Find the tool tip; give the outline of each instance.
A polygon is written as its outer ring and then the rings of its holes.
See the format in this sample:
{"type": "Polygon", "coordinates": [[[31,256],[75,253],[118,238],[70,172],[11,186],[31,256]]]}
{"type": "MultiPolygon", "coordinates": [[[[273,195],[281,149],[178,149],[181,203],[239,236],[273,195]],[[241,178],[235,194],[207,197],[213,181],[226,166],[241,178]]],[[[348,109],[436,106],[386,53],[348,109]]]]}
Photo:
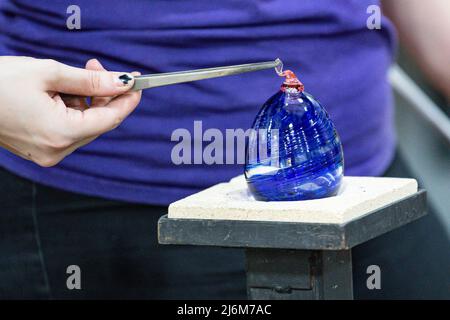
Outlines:
{"type": "Polygon", "coordinates": [[[275,62],[275,70],[277,73],[277,74],[281,76],[281,75],[283,71],[283,61],[282,63],[281,59],[277,58],[274,62],[275,62]]]}

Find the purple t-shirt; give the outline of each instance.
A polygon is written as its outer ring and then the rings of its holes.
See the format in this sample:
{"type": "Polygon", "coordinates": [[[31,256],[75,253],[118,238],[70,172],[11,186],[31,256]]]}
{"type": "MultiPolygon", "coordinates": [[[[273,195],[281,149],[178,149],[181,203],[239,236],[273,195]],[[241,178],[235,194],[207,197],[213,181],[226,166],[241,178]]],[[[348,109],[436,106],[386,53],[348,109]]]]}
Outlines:
{"type": "MultiPolygon", "coordinates": [[[[394,149],[392,94],[387,79],[387,70],[391,62],[395,44],[392,26],[383,16],[381,30],[369,30],[366,25],[368,6],[374,4],[374,0],[327,1],[323,0],[306,1],[208,0],[186,1],[104,0],[100,1],[76,0],[81,12],[81,30],[69,30],[65,22],[70,15],[66,11],[73,1],[0,0],[0,55],[21,55],[54,59],[81,68],[89,58],[98,58],[108,70],[156,73],[264,61],[280,57],[288,68],[294,70],[305,85],[305,90],[322,102],[335,124],[343,142],[345,157],[345,174],[350,175],[380,175],[390,163],[394,149]]],[[[4,150],[0,150],[0,165],[19,175],[44,184],[75,192],[142,203],[165,204],[242,173],[243,165],[172,164],[171,153],[177,142],[171,141],[172,132],[179,128],[187,129],[193,134],[195,120],[202,120],[203,132],[210,128],[218,128],[225,134],[226,129],[249,128],[260,106],[279,89],[281,81],[272,70],[145,90],[139,107],[120,127],[75,152],[54,168],[41,168],[4,150]]]]}

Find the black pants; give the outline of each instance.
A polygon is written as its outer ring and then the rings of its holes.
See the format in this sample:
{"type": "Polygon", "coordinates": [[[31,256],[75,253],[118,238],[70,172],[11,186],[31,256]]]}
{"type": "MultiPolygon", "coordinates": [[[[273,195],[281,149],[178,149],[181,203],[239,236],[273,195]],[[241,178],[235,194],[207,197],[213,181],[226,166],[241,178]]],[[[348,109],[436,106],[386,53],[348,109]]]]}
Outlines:
{"type": "MultiPolygon", "coordinates": [[[[430,203],[427,204],[427,215],[411,223],[358,246],[352,249],[354,286],[355,297],[359,299],[450,299],[450,238],[430,203]],[[381,290],[367,290],[366,281],[368,276],[366,272],[369,265],[379,265],[381,272],[381,290]]],[[[384,176],[391,177],[414,177],[399,154],[397,154],[389,169],[385,172],[384,176]]]]}
{"type": "Polygon", "coordinates": [[[20,178],[4,170],[0,170],[0,299],[79,299],[134,299],[202,298],[207,299],[245,298],[244,254],[239,250],[215,248],[159,246],[157,242],[157,219],[168,211],[165,207],[141,205],[90,197],[51,188],[20,178]],[[81,290],[67,290],[66,281],[69,276],[66,272],[69,265],[78,265],[81,270],[81,290]]]}
{"type": "MultiPolygon", "coordinates": [[[[166,208],[107,200],[63,191],[37,184],[0,169],[0,299],[95,299],[99,298],[112,299],[185,299],[218,299],[245,298],[244,254],[242,250],[235,249],[177,246],[161,246],[157,244],[156,226],[159,216],[167,212],[166,208]],[[65,282],[69,276],[66,272],[69,265],[78,265],[81,271],[81,290],[69,290],[65,282]]],[[[433,214],[427,217],[356,248],[353,253],[354,261],[355,298],[449,298],[448,276],[449,272],[448,241],[433,214]],[[366,267],[372,264],[380,265],[382,275],[382,291],[369,291],[365,285],[367,276],[366,267]]],[[[409,176],[398,157],[386,175],[395,176],[409,176]]]]}

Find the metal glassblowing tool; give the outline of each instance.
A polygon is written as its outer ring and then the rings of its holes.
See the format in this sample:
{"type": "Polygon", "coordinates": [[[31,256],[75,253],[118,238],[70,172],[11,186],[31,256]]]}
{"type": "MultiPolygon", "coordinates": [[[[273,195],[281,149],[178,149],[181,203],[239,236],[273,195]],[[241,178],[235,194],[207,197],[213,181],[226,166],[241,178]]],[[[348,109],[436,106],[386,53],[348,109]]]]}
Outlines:
{"type": "Polygon", "coordinates": [[[156,87],[201,80],[206,79],[227,76],[267,69],[276,68],[277,73],[281,72],[283,64],[281,60],[277,58],[276,60],[272,61],[247,64],[210,68],[175,72],[165,73],[161,73],[137,76],[134,78],[135,82],[132,90],[141,90],[156,87]]]}

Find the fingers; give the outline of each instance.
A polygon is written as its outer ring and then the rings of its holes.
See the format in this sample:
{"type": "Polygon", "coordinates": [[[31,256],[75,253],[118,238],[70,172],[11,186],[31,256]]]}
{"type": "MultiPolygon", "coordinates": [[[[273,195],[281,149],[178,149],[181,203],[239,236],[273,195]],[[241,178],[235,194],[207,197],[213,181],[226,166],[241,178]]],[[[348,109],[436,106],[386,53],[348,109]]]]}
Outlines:
{"type": "Polygon", "coordinates": [[[97,70],[89,70],[72,67],[55,61],[46,61],[47,66],[46,71],[47,72],[46,83],[47,90],[55,91],[68,94],[86,96],[96,96],[103,97],[119,95],[124,93],[131,89],[134,83],[134,77],[129,73],[110,72],[99,70],[99,65],[93,62],[89,64],[97,70]]]}
{"type": "MultiPolygon", "coordinates": [[[[52,92],[62,92],[66,94],[55,94],[52,98],[59,110],[58,117],[65,117],[60,119],[59,124],[55,130],[60,133],[53,136],[47,144],[45,157],[39,158],[36,162],[43,166],[50,166],[55,164],[78,148],[89,143],[100,135],[117,127],[137,106],[141,97],[141,91],[129,91],[130,84],[120,86],[118,90],[108,85],[107,80],[112,81],[112,76],[116,74],[106,71],[98,60],[93,59],[86,63],[86,70],[60,65],[55,79],[59,79],[59,83],[51,81],[49,86],[52,92]],[[89,88],[89,82],[86,81],[84,72],[94,72],[101,77],[96,80],[105,83],[89,88]],[[87,108],[80,102],[84,100],[81,96],[92,96],[92,107],[87,108]]],[[[132,73],[130,78],[138,74],[132,73]]]]}
{"type": "Polygon", "coordinates": [[[72,138],[74,141],[78,141],[102,134],[115,128],[135,109],[139,102],[141,97],[141,91],[130,91],[111,100],[111,102],[104,106],[98,106],[94,108],[90,108],[82,112],[68,109],[69,124],[67,125],[71,126],[72,138]]]}
{"type": "MultiPolygon", "coordinates": [[[[100,135],[117,127],[137,106],[141,98],[141,91],[131,91],[114,98],[95,98],[97,106],[89,108],[83,112],[81,124],[76,126],[78,130],[76,142],[72,144],[68,151],[70,153],[82,146],[89,143],[100,135]]],[[[90,60],[85,67],[94,68],[103,68],[97,60],[90,60]]],[[[133,76],[139,76],[140,72],[132,72],[133,76]]]]}
{"type": "Polygon", "coordinates": [[[2,122],[0,144],[13,152],[42,166],[46,167],[55,165],[67,155],[79,147],[90,142],[98,136],[118,126],[136,107],[139,102],[141,93],[129,90],[134,82],[133,75],[127,74],[121,81],[118,76],[122,74],[105,71],[98,61],[90,61],[87,65],[88,70],[73,68],[50,60],[32,59],[19,59],[4,62],[2,57],[0,64],[14,64],[9,68],[16,71],[4,74],[5,83],[10,82],[17,86],[4,88],[0,95],[5,106],[2,116],[7,119],[2,122]],[[116,97],[100,100],[104,105],[93,108],[85,108],[83,97],[116,97]]]}
{"type": "Polygon", "coordinates": [[[105,70],[101,63],[96,59],[91,59],[86,62],[85,68],[89,70],[96,70],[103,71],[105,70]]]}
{"type": "Polygon", "coordinates": [[[101,106],[84,111],[84,122],[82,135],[86,137],[95,136],[109,131],[115,128],[135,109],[139,102],[141,97],[141,91],[133,91],[114,98],[110,103],[105,106],[101,106]]]}
{"type": "MultiPolygon", "coordinates": [[[[89,106],[87,102],[85,96],[81,96],[66,94],[59,94],[67,107],[82,111],[86,110],[89,106]]],[[[86,64],[86,69],[89,70],[106,71],[101,64],[97,59],[90,59],[86,64]]],[[[91,101],[90,106],[94,107],[97,105],[104,105],[108,103],[114,97],[91,97],[91,101]]]]}
{"type": "Polygon", "coordinates": [[[64,102],[66,106],[67,107],[75,109],[82,111],[86,110],[89,107],[86,101],[85,97],[70,95],[64,94],[60,94],[61,98],[64,102]]]}
{"type": "MultiPolygon", "coordinates": [[[[100,62],[96,59],[90,59],[86,64],[85,68],[88,70],[102,71],[106,71],[100,62]]],[[[113,98],[114,97],[92,97],[91,100],[90,106],[93,107],[104,105],[108,104],[113,98]]]]}

